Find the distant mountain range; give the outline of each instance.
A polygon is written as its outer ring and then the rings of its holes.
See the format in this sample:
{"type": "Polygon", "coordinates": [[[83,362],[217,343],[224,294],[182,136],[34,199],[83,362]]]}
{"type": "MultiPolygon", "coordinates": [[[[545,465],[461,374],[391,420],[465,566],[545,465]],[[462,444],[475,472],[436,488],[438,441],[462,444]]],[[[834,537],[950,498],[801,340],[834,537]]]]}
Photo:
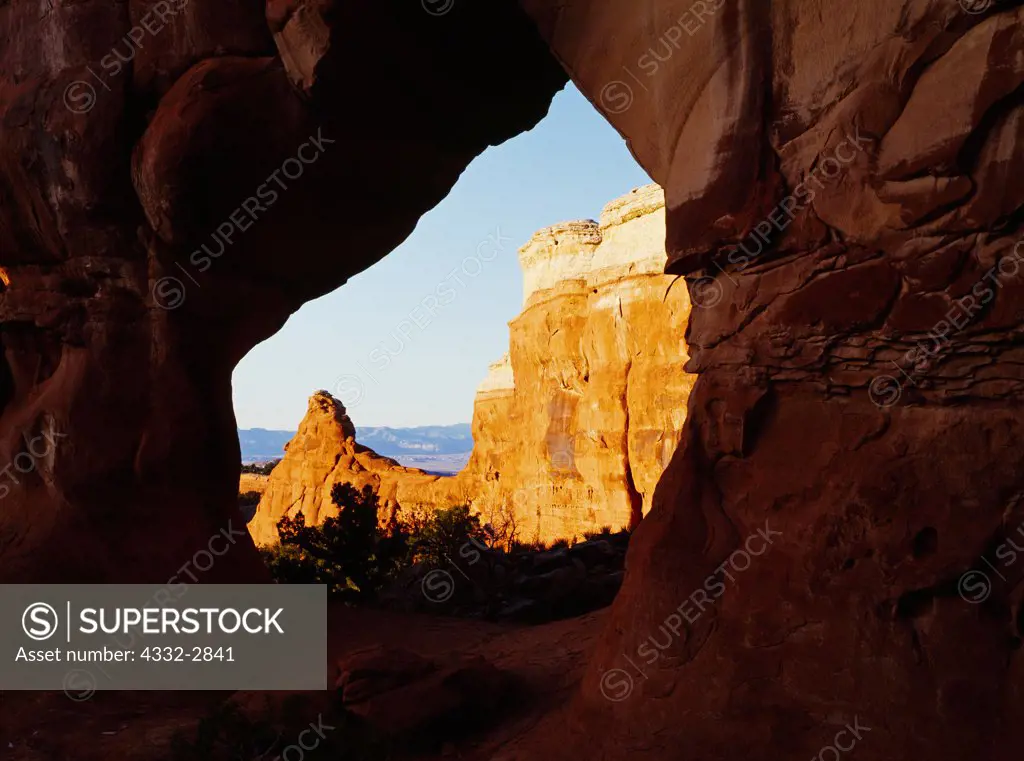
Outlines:
{"type": "MultiPolygon", "coordinates": [[[[473,447],[470,423],[441,426],[425,426],[405,428],[377,427],[356,427],[356,441],[381,455],[396,458],[414,455],[447,455],[469,453],[473,447]]],[[[242,461],[246,463],[281,458],[285,444],[295,435],[295,431],[254,429],[238,429],[242,461]]]]}

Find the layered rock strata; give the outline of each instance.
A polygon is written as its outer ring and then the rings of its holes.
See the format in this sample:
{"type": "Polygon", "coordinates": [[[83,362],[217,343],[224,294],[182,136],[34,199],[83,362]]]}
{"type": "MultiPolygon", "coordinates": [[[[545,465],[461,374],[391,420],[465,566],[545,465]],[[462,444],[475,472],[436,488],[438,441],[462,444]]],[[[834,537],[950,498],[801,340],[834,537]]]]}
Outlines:
{"type": "Polygon", "coordinates": [[[845,5],[814,0],[671,2],[632,7],[620,0],[525,1],[566,68],[627,139],[639,160],[666,190],[668,270],[687,275],[695,304],[687,334],[695,384],[682,441],[656,490],[653,508],[630,542],[627,576],[573,712],[578,732],[558,742],[601,757],[684,754],[692,759],[828,758],[838,744],[862,761],[917,757],[1007,759],[1015,755],[1024,706],[1021,690],[1024,572],[1015,551],[1024,516],[1020,402],[1024,389],[1024,238],[1021,133],[1024,9],[1003,2],[864,2],[845,5]]]}
{"type": "Polygon", "coordinates": [[[250,530],[258,544],[274,543],[276,521],[301,509],[310,524],[334,514],[329,488],[338,481],[374,485],[389,511],[400,505],[413,512],[465,503],[511,541],[550,543],[558,539],[580,539],[586,533],[635,526],[650,506],[655,486],[678,441],[693,377],[679,371],[687,360],[683,334],[689,311],[689,294],[678,278],[664,275],[664,207],[661,189],[652,184],[607,204],[600,220],[558,224],[535,233],[519,252],[524,278],[524,309],[510,324],[510,352],[491,366],[475,397],[473,428],[474,449],[466,468],[455,477],[440,478],[402,467],[363,448],[359,457],[349,428],[321,414],[321,407],[340,404],[315,395],[282,463],[274,469],[250,530]]]}
{"type": "Polygon", "coordinates": [[[538,231],[519,251],[524,279],[524,309],[510,324],[510,352],[492,368],[477,394],[474,415],[474,449],[466,470],[450,481],[444,478],[432,487],[431,496],[455,483],[458,497],[468,491],[474,509],[495,525],[511,522],[520,542],[580,538],[586,532],[635,526],[650,507],[656,483],[674,451],[686,414],[686,401],[694,378],[681,370],[688,358],[682,337],[689,314],[689,295],[682,280],[664,274],[664,209],[662,189],[652,184],[607,204],[599,220],[563,223],[538,231]]]}

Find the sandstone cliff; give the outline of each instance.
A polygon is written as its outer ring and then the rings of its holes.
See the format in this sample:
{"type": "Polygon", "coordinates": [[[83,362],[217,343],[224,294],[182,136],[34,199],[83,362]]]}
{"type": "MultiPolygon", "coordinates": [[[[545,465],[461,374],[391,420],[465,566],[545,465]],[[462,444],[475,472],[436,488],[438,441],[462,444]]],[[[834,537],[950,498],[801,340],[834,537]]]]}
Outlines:
{"type": "Polygon", "coordinates": [[[726,759],[829,758],[847,721],[873,727],[848,757],[868,761],[915,757],[1012,759],[1024,713],[1020,645],[1024,630],[1024,568],[1008,545],[1024,521],[1020,399],[1024,392],[1023,151],[1024,8],[996,0],[866,0],[858,2],[723,0],[634,5],[622,0],[524,0],[572,76],[628,140],[637,158],[666,190],[668,270],[688,276],[695,304],[687,334],[695,383],[683,439],[658,486],[653,508],[631,540],[625,581],[591,661],[581,697],[556,745],[607,758],[623,758],[653,737],[661,758],[726,759]]]}
{"type": "MultiPolygon", "coordinates": [[[[577,537],[605,526],[615,529],[635,525],[650,507],[654,488],[679,439],[693,377],[681,370],[688,359],[683,338],[690,308],[688,292],[681,280],[665,275],[664,208],[662,189],[652,184],[607,204],[599,220],[562,223],[539,231],[519,250],[524,279],[524,309],[510,324],[510,352],[492,368],[477,395],[474,417],[474,449],[468,467],[455,479],[471,493],[473,507],[487,519],[499,520],[511,513],[519,540],[540,541],[577,537]]],[[[445,488],[446,478],[431,488],[445,488]]]]}
{"type": "Polygon", "coordinates": [[[301,509],[308,522],[317,523],[336,512],[330,502],[330,485],[341,480],[378,487],[384,506],[417,510],[469,503],[482,519],[522,542],[577,538],[606,526],[616,529],[635,525],[650,506],[654,488],[673,452],[682,428],[692,377],[680,370],[688,359],[682,337],[689,314],[689,293],[675,277],[665,275],[664,206],[661,189],[652,184],[607,204],[599,221],[566,222],[539,231],[519,250],[524,277],[524,309],[510,324],[510,351],[490,368],[476,395],[473,425],[474,449],[467,467],[455,477],[439,478],[400,466],[356,444],[339,401],[316,395],[284,459],[274,470],[249,530],[260,545],[276,541],[276,521],[301,509]]]}

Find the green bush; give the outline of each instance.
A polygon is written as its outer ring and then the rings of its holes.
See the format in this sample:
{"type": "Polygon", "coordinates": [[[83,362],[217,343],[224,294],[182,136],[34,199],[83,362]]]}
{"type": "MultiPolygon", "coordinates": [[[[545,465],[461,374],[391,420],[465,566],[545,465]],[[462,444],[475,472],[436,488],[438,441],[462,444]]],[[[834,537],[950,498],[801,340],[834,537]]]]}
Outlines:
{"type": "Polygon", "coordinates": [[[373,599],[382,586],[406,563],[409,552],[406,536],[400,531],[382,530],[378,524],[379,502],[370,485],[358,492],[351,484],[343,483],[333,486],[332,499],[339,508],[338,516],[329,518],[320,526],[307,526],[301,511],[293,518],[284,517],[278,524],[280,546],[272,550],[264,550],[264,557],[275,579],[285,583],[308,583],[327,584],[330,594],[357,601],[373,599]]]}
{"type": "Polygon", "coordinates": [[[477,516],[471,515],[469,506],[462,505],[436,511],[409,539],[413,562],[421,562],[433,567],[444,567],[458,557],[463,547],[472,542],[479,546],[485,543],[487,536],[477,516]]]}
{"type": "Polygon", "coordinates": [[[385,526],[380,526],[378,497],[368,485],[358,492],[351,484],[340,483],[332,488],[332,499],[339,508],[338,516],[327,519],[321,526],[306,526],[303,513],[283,518],[278,524],[280,543],[277,547],[261,549],[264,561],[276,581],[284,583],[326,584],[330,594],[356,602],[366,602],[374,599],[382,588],[405,569],[418,562],[437,568],[447,565],[471,542],[483,547],[488,537],[478,518],[470,513],[469,506],[458,506],[438,511],[425,519],[413,524],[405,524],[396,520],[385,526]]]}
{"type": "Polygon", "coordinates": [[[261,547],[260,551],[264,563],[275,580],[281,583],[298,584],[308,584],[327,583],[318,572],[318,568],[312,557],[307,555],[296,546],[279,544],[273,547],[261,547]]]}

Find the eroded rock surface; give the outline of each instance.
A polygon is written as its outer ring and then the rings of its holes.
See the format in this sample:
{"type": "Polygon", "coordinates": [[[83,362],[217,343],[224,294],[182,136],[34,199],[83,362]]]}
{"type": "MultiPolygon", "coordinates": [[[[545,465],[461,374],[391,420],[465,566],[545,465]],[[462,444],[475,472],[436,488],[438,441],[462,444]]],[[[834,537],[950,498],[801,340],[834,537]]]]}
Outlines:
{"type": "MultiPolygon", "coordinates": [[[[3,355],[0,365],[0,467],[20,465],[0,503],[0,581],[125,581],[166,583],[232,521],[240,525],[236,497],[239,455],[231,401],[231,369],[251,347],[276,331],[303,302],[334,289],[394,248],[410,233],[420,215],[443,198],[474,156],[537,123],[566,77],[515,2],[461,3],[439,18],[417,3],[348,2],[270,5],[249,0],[132,1],[118,4],[86,2],[44,8],[18,2],[0,5],[0,10],[0,188],[0,262],[7,285],[0,297],[3,355]],[[291,19],[316,36],[316,45],[297,39],[291,19]],[[359,222],[340,230],[337,222],[345,217],[359,222]],[[308,81],[294,75],[301,58],[308,81]],[[276,55],[301,48],[311,55],[276,55]],[[412,76],[402,60],[416,60],[412,76]]],[[[265,579],[256,551],[243,538],[202,575],[203,581],[265,579]]]]}
{"type": "Polygon", "coordinates": [[[1024,385],[1020,343],[1024,312],[1019,135],[1021,10],[1008,3],[922,2],[827,4],[810,0],[657,3],[632,13],[618,0],[558,3],[524,0],[567,69],[629,141],[635,154],[666,192],[669,271],[687,274],[695,304],[687,334],[695,383],[682,443],[656,489],[653,508],[632,539],[624,585],[573,712],[582,753],[610,757],[683,748],[694,759],[811,758],[857,717],[867,727],[850,756],[867,760],[914,756],[1010,758],[1021,719],[1021,566],[1007,542],[1023,521],[1019,401],[1024,385]],[[751,538],[766,530],[778,533],[767,548],[751,538]]]}
{"type": "Polygon", "coordinates": [[[511,690],[509,677],[481,656],[463,656],[440,663],[405,650],[378,646],[346,656],[338,665],[337,690],[346,710],[363,719],[380,732],[418,744],[433,745],[452,738],[478,732],[482,726],[493,720],[498,708],[507,703],[511,690]]]}
{"type": "Polygon", "coordinates": [[[273,545],[278,543],[277,523],[284,517],[294,517],[301,512],[307,525],[319,525],[340,512],[330,496],[335,483],[350,483],[359,491],[369,485],[380,499],[382,522],[398,507],[399,486],[410,488],[435,481],[439,478],[417,469],[403,467],[393,460],[379,455],[356,442],[356,429],[342,403],[326,392],[319,392],[310,397],[307,411],[293,439],[286,444],[284,457],[274,468],[268,478],[255,515],[247,527],[257,545],[273,545]]]}
{"type": "Polygon", "coordinates": [[[367,451],[361,458],[352,454],[358,445],[311,400],[310,409],[282,464],[275,468],[251,529],[258,543],[274,543],[279,517],[302,509],[308,522],[319,523],[331,514],[330,486],[339,481],[375,487],[385,508],[433,509],[468,503],[508,543],[582,539],[585,533],[634,527],[650,507],[656,485],[678,442],[694,377],[681,370],[688,358],[682,337],[689,314],[689,295],[680,277],[665,275],[664,207],[661,189],[651,184],[607,204],[600,221],[567,222],[538,231],[519,251],[524,274],[524,310],[510,324],[510,352],[492,365],[475,398],[473,429],[474,449],[467,467],[455,477],[429,477],[367,451]]]}
{"type": "Polygon", "coordinates": [[[665,274],[664,211],[662,191],[652,184],[607,204],[599,221],[568,222],[538,231],[519,251],[524,275],[524,309],[510,324],[510,353],[492,368],[477,395],[474,414],[474,450],[466,469],[453,479],[442,479],[432,486],[433,493],[457,484],[453,498],[468,492],[474,509],[494,525],[509,526],[522,542],[580,538],[587,532],[635,526],[650,507],[656,484],[675,449],[686,414],[686,401],[694,378],[682,370],[688,358],[683,336],[689,315],[689,296],[682,280],[665,274]]]}
{"type": "MultiPolygon", "coordinates": [[[[665,190],[668,268],[688,275],[695,308],[687,335],[695,384],[681,441],[631,544],[625,581],[570,717],[558,716],[518,756],[618,758],[770,759],[818,757],[850,723],[867,725],[851,757],[864,761],[1016,757],[1021,724],[1021,563],[1009,564],[1006,543],[1021,523],[1021,324],[1020,9],[1010,2],[758,0],[521,0],[558,60],[626,138],[639,161],[665,190]],[[725,580],[721,565],[768,527],[782,535],[725,580]]],[[[148,8],[148,3],[0,6],[0,143],[0,249],[9,285],[0,299],[4,351],[0,463],[34,457],[0,509],[0,581],[166,581],[234,513],[238,454],[230,406],[230,369],[303,302],[335,287],[395,246],[482,148],[534,125],[562,80],[511,3],[456,3],[445,16],[424,14],[424,4],[290,2],[267,11],[281,64],[259,30],[260,7],[193,0],[180,32],[133,77],[114,78],[85,111],[80,83],[148,8]],[[336,144],[250,234],[193,283],[179,272],[199,245],[320,126],[336,144]],[[153,303],[163,277],[176,277],[189,296],[172,311],[153,303]],[[223,23],[197,25],[200,8],[223,23]]],[[[206,578],[256,579],[256,554],[240,546],[206,578]]]]}

